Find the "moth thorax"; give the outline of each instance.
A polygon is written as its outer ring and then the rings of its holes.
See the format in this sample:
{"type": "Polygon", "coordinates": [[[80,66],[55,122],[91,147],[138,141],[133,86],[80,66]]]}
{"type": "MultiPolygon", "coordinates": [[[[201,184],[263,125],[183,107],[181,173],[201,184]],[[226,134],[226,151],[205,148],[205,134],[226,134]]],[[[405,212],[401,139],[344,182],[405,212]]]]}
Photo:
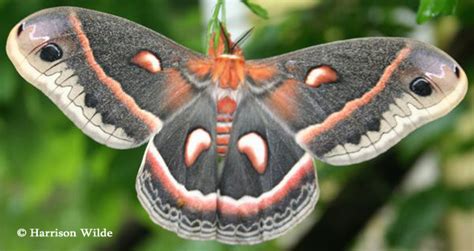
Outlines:
{"type": "Polygon", "coordinates": [[[224,54],[214,59],[214,66],[212,72],[212,80],[217,83],[220,88],[225,89],[230,89],[234,90],[238,89],[241,84],[244,80],[244,61],[243,57],[235,55],[230,55],[224,54]]]}
{"type": "Polygon", "coordinates": [[[218,154],[223,157],[227,154],[228,146],[231,132],[232,128],[233,119],[237,106],[237,102],[232,96],[226,95],[218,98],[217,103],[217,108],[216,131],[216,145],[217,145],[216,149],[218,154]]]}

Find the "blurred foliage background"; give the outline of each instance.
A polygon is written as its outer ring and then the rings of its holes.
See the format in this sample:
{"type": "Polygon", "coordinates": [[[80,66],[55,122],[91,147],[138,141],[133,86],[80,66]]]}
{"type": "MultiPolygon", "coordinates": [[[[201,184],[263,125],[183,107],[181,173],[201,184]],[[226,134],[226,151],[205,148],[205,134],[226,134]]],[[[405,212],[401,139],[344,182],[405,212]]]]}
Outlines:
{"type": "MultiPolygon", "coordinates": [[[[206,242],[186,241],[152,223],[137,200],[134,184],[144,148],[122,151],[110,149],[96,143],[84,135],[40,92],[20,78],[7,58],[4,50],[0,50],[0,250],[204,250],[208,251],[247,250],[474,250],[474,121],[473,92],[471,87],[465,100],[449,115],[416,131],[387,153],[371,161],[351,167],[334,167],[318,162],[318,172],[321,189],[321,195],[316,211],[294,230],[282,238],[255,246],[228,246],[212,241],[206,242]],[[18,228],[38,228],[44,230],[77,230],[89,227],[113,230],[113,238],[19,238],[16,233],[18,228]]],[[[257,29],[244,48],[247,58],[257,58],[275,55],[313,45],[348,38],[374,36],[402,36],[413,37],[435,44],[453,56],[463,67],[472,83],[474,73],[474,1],[466,0],[404,0],[400,1],[354,0],[275,1],[253,0],[267,11],[269,19],[261,19],[248,10],[248,19],[257,29]],[[455,16],[442,16],[455,11],[455,16]]],[[[118,1],[0,0],[0,42],[4,49],[7,35],[11,27],[29,14],[47,7],[66,5],[80,6],[119,15],[149,27],[194,50],[204,51],[205,45],[206,23],[201,14],[202,1],[170,0],[118,1]]]]}

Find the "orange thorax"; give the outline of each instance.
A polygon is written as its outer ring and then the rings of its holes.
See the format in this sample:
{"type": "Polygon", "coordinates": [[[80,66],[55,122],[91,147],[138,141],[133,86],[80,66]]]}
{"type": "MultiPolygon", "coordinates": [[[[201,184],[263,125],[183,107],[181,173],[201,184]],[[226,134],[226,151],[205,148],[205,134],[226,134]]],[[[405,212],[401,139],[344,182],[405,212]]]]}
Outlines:
{"type": "Polygon", "coordinates": [[[244,81],[244,61],[243,57],[235,55],[230,55],[224,54],[215,58],[212,66],[211,73],[212,78],[213,82],[218,83],[219,88],[225,89],[229,88],[234,90],[238,89],[239,85],[244,81]]]}

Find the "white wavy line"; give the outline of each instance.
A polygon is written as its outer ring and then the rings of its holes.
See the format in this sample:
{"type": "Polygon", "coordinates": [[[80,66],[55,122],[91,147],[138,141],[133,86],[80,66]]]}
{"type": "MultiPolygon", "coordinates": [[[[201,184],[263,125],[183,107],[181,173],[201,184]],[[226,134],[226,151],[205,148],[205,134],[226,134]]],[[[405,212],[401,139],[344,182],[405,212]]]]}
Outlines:
{"type": "MultiPolygon", "coordinates": [[[[156,189],[152,186],[152,174],[144,169],[146,158],[145,154],[137,177],[136,188],[139,200],[149,215],[152,221],[166,229],[176,232],[180,236],[185,238],[199,240],[212,239],[216,239],[222,242],[232,244],[251,244],[275,238],[285,233],[294,225],[298,223],[312,211],[316,203],[319,196],[319,190],[317,184],[317,175],[315,175],[315,183],[308,183],[300,188],[300,193],[298,197],[291,199],[288,206],[284,212],[280,213],[276,212],[274,215],[262,218],[250,226],[246,226],[242,224],[232,225],[233,224],[222,225],[217,216],[215,222],[204,221],[199,219],[191,220],[178,209],[173,207],[169,204],[163,203],[160,198],[160,191],[156,189]],[[195,223],[197,227],[192,227],[195,223]]],[[[200,191],[189,191],[185,190],[186,193],[191,193],[202,198],[222,198],[218,193],[212,193],[204,196],[200,191]]],[[[246,196],[239,200],[226,196],[232,200],[238,205],[243,201],[256,200],[261,200],[262,195],[257,198],[246,196]]],[[[152,139],[147,147],[146,152],[151,151],[161,157],[155,147],[152,139]]],[[[284,182],[288,175],[290,178],[297,168],[293,168],[284,178],[279,185],[284,182]]],[[[176,187],[184,187],[173,179],[172,182],[176,182],[176,187]]],[[[159,164],[165,164],[163,159],[158,158],[157,161],[163,161],[159,164]]],[[[168,170],[164,170],[169,175],[171,175],[168,170]]],[[[300,160],[304,158],[310,155],[305,155],[300,160]]],[[[266,193],[271,193],[274,189],[266,193]]]]}

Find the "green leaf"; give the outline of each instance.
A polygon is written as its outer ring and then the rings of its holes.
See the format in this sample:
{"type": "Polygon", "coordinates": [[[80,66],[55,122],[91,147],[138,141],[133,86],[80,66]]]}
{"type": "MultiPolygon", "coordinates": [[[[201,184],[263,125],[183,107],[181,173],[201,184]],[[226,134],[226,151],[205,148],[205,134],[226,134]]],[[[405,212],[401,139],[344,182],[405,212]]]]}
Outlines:
{"type": "Polygon", "coordinates": [[[420,0],[420,3],[417,14],[417,23],[421,24],[427,21],[432,18],[443,15],[450,15],[455,13],[456,8],[457,4],[457,0],[420,0]]]}
{"type": "Polygon", "coordinates": [[[463,188],[459,188],[450,190],[450,194],[449,198],[452,205],[462,209],[469,210],[473,208],[474,208],[474,186],[469,186],[471,187],[463,188]]]}
{"type": "Polygon", "coordinates": [[[267,19],[268,19],[268,14],[267,10],[260,6],[260,5],[250,2],[250,0],[241,0],[241,2],[245,4],[253,13],[262,18],[267,19]]]}
{"type": "Polygon", "coordinates": [[[104,181],[108,178],[107,175],[112,162],[114,157],[117,155],[117,151],[112,150],[107,148],[97,148],[90,156],[89,158],[90,162],[90,170],[93,177],[99,180],[104,181]]]}
{"type": "Polygon", "coordinates": [[[85,139],[83,135],[75,129],[72,128],[68,130],[49,132],[44,130],[42,135],[38,139],[38,149],[29,149],[28,154],[29,158],[26,164],[29,170],[37,170],[24,173],[27,177],[24,177],[25,184],[29,184],[25,188],[28,208],[34,207],[52,193],[60,185],[67,185],[75,180],[80,172],[85,156],[85,146],[84,148],[85,139]]]}
{"type": "Polygon", "coordinates": [[[442,186],[436,186],[410,196],[400,203],[394,220],[388,229],[385,237],[389,246],[397,249],[410,250],[416,249],[416,247],[422,239],[424,237],[434,229],[440,221],[448,206],[448,193],[442,186]]]}
{"type": "Polygon", "coordinates": [[[2,184],[7,183],[2,179],[6,178],[7,169],[9,166],[9,165],[6,153],[3,148],[4,148],[4,145],[0,144],[0,181],[2,184]]]}
{"type": "Polygon", "coordinates": [[[13,98],[14,98],[16,91],[18,87],[17,75],[13,68],[9,65],[7,66],[8,63],[5,61],[1,62],[0,63],[0,98],[0,105],[8,104],[11,103],[13,98]]]}
{"type": "Polygon", "coordinates": [[[398,145],[399,155],[403,161],[405,161],[414,158],[424,151],[429,148],[435,148],[432,146],[439,146],[440,139],[445,136],[449,131],[453,130],[454,125],[451,121],[456,121],[456,117],[460,115],[458,113],[455,109],[455,111],[440,119],[435,123],[428,124],[420,128],[412,133],[398,145]]]}

